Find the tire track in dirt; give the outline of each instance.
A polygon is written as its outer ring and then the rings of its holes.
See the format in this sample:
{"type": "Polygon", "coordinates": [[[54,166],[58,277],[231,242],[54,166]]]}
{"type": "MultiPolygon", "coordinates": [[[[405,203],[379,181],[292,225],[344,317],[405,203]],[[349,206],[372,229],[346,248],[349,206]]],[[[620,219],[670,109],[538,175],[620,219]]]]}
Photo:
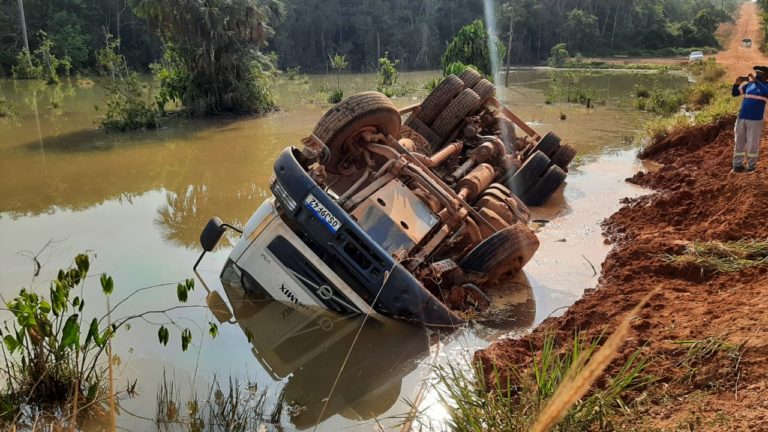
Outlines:
{"type": "Polygon", "coordinates": [[[751,72],[754,65],[761,65],[768,64],[768,58],[760,50],[762,43],[762,36],[759,7],[756,3],[743,2],[735,26],[726,50],[719,52],[716,56],[716,60],[727,69],[728,73],[725,79],[730,81],[741,75],[746,75],[751,72]],[[747,38],[752,39],[754,45],[748,49],[741,46],[742,40],[747,38]]]}

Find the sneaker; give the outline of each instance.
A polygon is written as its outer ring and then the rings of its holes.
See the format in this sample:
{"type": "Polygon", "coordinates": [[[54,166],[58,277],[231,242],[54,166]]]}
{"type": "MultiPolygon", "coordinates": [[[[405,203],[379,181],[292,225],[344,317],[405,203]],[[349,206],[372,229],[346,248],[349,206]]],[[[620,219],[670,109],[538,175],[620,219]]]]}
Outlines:
{"type": "Polygon", "coordinates": [[[746,171],[748,173],[755,172],[756,170],[756,168],[747,168],[746,171]]]}
{"type": "Polygon", "coordinates": [[[745,172],[745,168],[742,166],[734,166],[732,170],[731,169],[731,173],[741,173],[745,172]]]}

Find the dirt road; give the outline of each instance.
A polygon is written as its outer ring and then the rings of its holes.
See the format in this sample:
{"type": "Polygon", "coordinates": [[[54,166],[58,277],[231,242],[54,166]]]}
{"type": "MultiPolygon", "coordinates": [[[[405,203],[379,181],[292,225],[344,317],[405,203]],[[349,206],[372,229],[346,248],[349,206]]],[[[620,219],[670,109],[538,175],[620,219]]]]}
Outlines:
{"type": "Polygon", "coordinates": [[[752,67],[756,65],[768,65],[768,59],[759,49],[762,43],[762,34],[760,26],[760,12],[757,4],[752,2],[744,2],[741,7],[736,23],[726,50],[722,51],[716,55],[717,62],[725,66],[728,71],[726,79],[730,81],[741,75],[746,75],[752,71],[752,67]],[[753,47],[748,49],[741,46],[742,40],[748,38],[753,39],[753,47]]]}

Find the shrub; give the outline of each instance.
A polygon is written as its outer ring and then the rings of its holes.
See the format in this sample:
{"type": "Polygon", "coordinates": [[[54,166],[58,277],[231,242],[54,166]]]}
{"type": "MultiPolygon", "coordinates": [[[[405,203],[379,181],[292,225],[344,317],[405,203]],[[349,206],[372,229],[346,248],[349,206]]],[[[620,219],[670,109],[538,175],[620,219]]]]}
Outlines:
{"type": "Polygon", "coordinates": [[[144,98],[143,92],[139,84],[137,75],[128,68],[125,58],[116,52],[120,42],[113,40],[107,34],[106,46],[99,50],[97,57],[100,73],[108,78],[103,85],[107,92],[106,111],[100,125],[108,131],[116,131],[121,132],[140,129],[151,129],[157,127],[159,123],[158,116],[158,110],[152,107],[144,98]]]}
{"type": "Polygon", "coordinates": [[[385,52],[385,56],[379,59],[379,69],[377,75],[377,90],[385,94],[391,98],[391,94],[387,94],[388,90],[392,94],[392,90],[391,88],[397,84],[398,76],[398,72],[396,67],[399,62],[398,60],[393,61],[388,59],[388,53],[385,52]]]}
{"type": "Polygon", "coordinates": [[[719,81],[727,73],[724,67],[718,64],[715,59],[715,58],[711,57],[705,61],[692,63],[688,67],[688,71],[700,80],[706,82],[714,83],[719,81]]]}
{"type": "Polygon", "coordinates": [[[431,93],[440,83],[442,81],[442,77],[434,77],[430,79],[424,84],[424,89],[428,92],[426,93],[431,93]]]}
{"type": "Polygon", "coordinates": [[[12,66],[11,71],[14,79],[41,79],[43,75],[43,68],[39,64],[30,54],[25,48],[17,54],[16,61],[16,65],[12,66]]]}
{"type": "Polygon", "coordinates": [[[343,99],[343,91],[340,89],[334,89],[329,93],[328,98],[328,102],[331,103],[335,104],[339,102],[343,99]]]}
{"type": "Polygon", "coordinates": [[[300,67],[290,68],[290,67],[286,69],[286,76],[288,80],[292,81],[296,79],[299,73],[300,69],[300,67]]]}
{"type": "Polygon", "coordinates": [[[565,43],[561,43],[552,47],[550,51],[550,57],[548,58],[547,63],[550,67],[562,67],[566,64],[570,57],[567,47],[565,43]]]}
{"type": "Polygon", "coordinates": [[[650,97],[650,90],[646,87],[644,85],[636,84],[634,87],[634,93],[636,97],[641,98],[646,98],[650,97]]]}

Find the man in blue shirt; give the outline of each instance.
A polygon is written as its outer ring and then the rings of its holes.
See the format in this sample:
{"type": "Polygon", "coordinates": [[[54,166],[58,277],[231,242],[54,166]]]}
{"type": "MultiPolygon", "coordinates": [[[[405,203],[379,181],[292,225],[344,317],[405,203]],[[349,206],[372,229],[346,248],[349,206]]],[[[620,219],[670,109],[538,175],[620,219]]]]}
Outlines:
{"type": "Polygon", "coordinates": [[[735,144],[732,164],[733,168],[732,172],[738,173],[755,171],[757,166],[765,108],[768,101],[768,67],[755,66],[756,75],[751,74],[747,77],[739,77],[733,85],[732,92],[733,97],[741,96],[743,100],[735,128],[735,144]],[[745,158],[747,162],[746,169],[744,164],[745,158]]]}

